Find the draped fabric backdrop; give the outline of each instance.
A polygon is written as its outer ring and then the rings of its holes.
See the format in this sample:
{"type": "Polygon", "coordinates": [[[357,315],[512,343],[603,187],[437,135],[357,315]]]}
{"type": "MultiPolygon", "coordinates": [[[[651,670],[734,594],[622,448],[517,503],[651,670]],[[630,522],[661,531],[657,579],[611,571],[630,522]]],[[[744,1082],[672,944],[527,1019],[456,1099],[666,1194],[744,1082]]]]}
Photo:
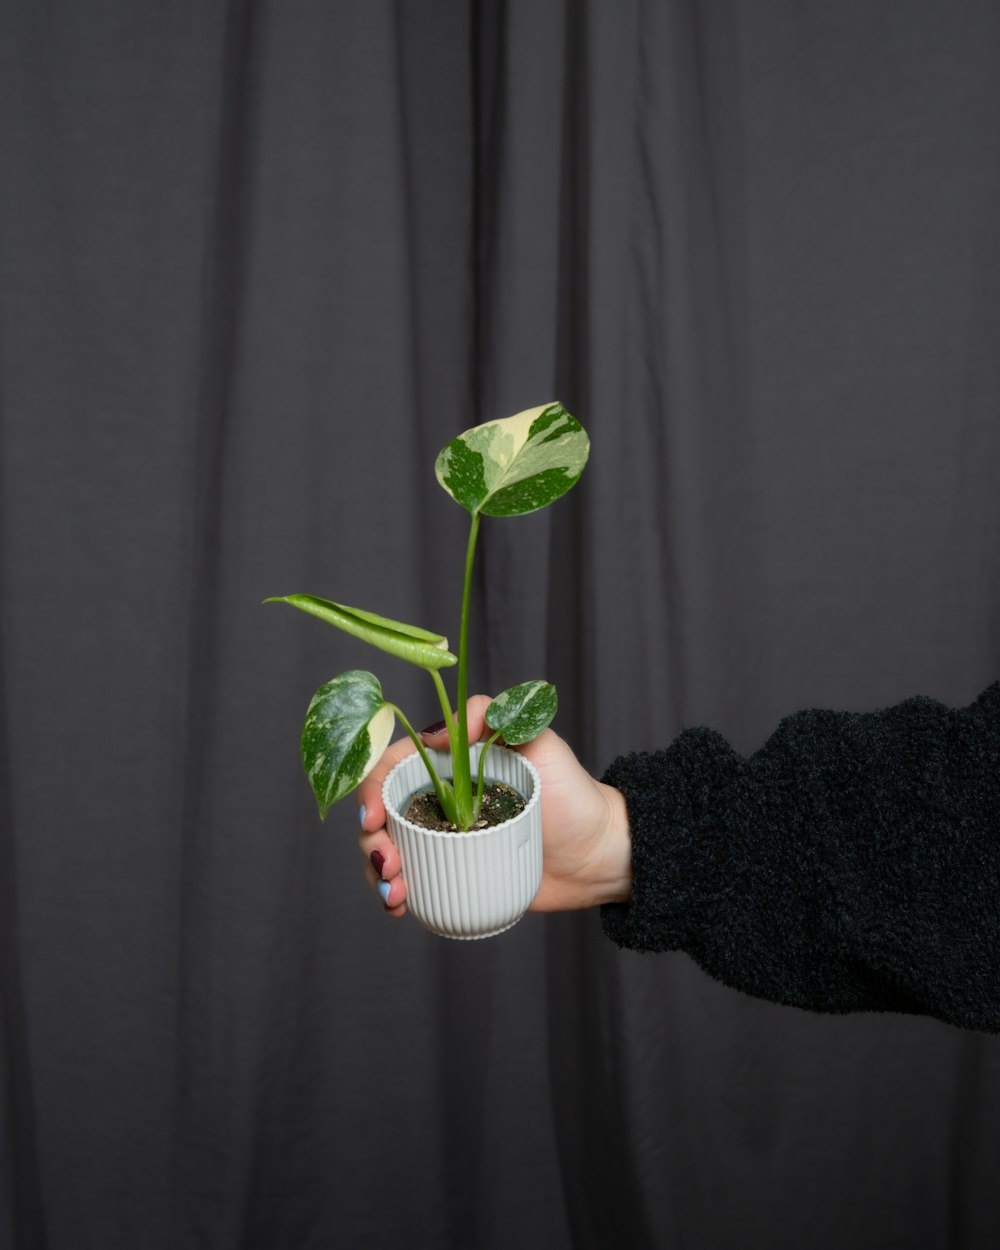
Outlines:
{"type": "Polygon", "coordinates": [[[686,725],[709,724],[752,753],[787,714],[807,705],[869,710],[919,692],[964,705],[1000,675],[1000,12],[993,0],[516,0],[0,1],[0,683],[0,940],[3,1012],[0,1245],[18,1250],[285,1250],[348,1247],[994,1250],[1000,1241],[1000,1042],[916,1017],[821,1017],[752,1000],[709,980],[686,956],[619,953],[593,914],[526,919],[499,940],[457,944],[385,917],[363,880],[353,800],[318,822],[296,745],[309,695],[340,669],[371,666],[418,725],[439,714],[425,676],[262,598],[305,590],[455,634],[466,521],[433,479],[434,454],[460,429],[558,397],[592,433],[593,457],[579,488],[547,513],[484,525],[474,604],[478,690],[544,675],[560,686],[559,729],[598,774],[618,752],[663,746],[686,725]]]}

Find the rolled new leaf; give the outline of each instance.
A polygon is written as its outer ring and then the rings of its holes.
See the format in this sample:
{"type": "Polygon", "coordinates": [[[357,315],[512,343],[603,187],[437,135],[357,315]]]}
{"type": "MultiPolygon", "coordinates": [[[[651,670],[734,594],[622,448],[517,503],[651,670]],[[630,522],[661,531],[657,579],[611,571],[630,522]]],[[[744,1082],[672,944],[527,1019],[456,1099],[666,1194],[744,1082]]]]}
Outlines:
{"type": "Polygon", "coordinates": [[[380,649],[427,670],[438,669],[454,665],[458,658],[449,651],[447,638],[422,629],[368,612],[309,595],[293,594],[267,599],[263,602],[284,602],[320,619],[380,649]]]}
{"type": "Polygon", "coordinates": [[[501,733],[507,745],[518,745],[534,740],[550,723],[557,712],[557,695],[555,686],[543,681],[537,680],[515,685],[496,697],[487,708],[485,715],[487,725],[492,729],[501,733]]]}
{"type": "Polygon", "coordinates": [[[473,515],[480,514],[500,517],[526,514],[545,507],[569,490],[580,477],[589,455],[589,438],[578,422],[558,403],[551,403],[469,429],[448,443],[436,459],[436,475],[443,488],[473,515]]]}
{"type": "Polygon", "coordinates": [[[392,737],[395,718],[392,708],[384,701],[378,680],[369,672],[353,670],[339,675],[318,690],[310,703],[301,739],[302,762],[316,797],[321,818],[325,818],[330,807],[360,784],[378,761],[392,737]]]}

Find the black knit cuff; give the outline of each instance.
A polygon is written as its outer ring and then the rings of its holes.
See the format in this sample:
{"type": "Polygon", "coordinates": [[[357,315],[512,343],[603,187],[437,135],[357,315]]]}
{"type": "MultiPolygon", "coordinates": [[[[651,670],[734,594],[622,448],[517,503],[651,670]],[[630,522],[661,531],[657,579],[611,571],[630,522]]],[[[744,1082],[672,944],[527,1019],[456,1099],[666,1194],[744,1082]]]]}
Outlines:
{"type": "Polygon", "coordinates": [[[729,886],[718,852],[721,830],[717,817],[725,808],[725,796],[744,763],[741,758],[718,732],[705,728],[687,730],[662,752],[623,755],[614,761],[601,780],[623,792],[628,810],[632,843],[633,891],[628,903],[605,904],[600,910],[605,934],[620,946],[645,951],[685,950],[694,931],[702,927],[729,886]]]}

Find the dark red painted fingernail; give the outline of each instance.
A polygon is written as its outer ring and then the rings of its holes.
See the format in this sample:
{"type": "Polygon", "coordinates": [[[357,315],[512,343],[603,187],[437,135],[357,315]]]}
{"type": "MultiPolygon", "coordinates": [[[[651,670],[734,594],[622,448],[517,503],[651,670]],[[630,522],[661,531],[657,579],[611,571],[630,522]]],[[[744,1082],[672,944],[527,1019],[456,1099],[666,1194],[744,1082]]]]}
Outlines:
{"type": "Polygon", "coordinates": [[[380,879],[382,875],[382,870],[385,862],[384,857],[378,850],[373,850],[370,855],[370,859],[380,879]]]}
{"type": "Polygon", "coordinates": [[[433,736],[446,729],[446,723],[443,719],[426,727],[420,731],[420,736],[433,736]]]}

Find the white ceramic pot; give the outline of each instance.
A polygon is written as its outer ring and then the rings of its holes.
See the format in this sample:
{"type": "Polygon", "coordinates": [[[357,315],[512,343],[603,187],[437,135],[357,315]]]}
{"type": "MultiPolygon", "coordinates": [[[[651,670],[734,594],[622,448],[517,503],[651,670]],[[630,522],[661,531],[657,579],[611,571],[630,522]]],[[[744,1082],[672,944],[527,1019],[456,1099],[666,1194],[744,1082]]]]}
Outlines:
{"type": "MultiPolygon", "coordinates": [[[[487,761],[487,780],[503,781],[518,791],[527,802],[523,813],[495,827],[461,833],[438,832],[421,827],[399,815],[413,793],[429,784],[428,774],[418,753],[408,756],[390,772],[382,788],[388,830],[401,855],[407,907],[432,933],[461,940],[489,937],[508,929],[523,916],[539,888],[542,873],[541,782],[535,767],[518,752],[492,746],[487,761]]],[[[429,756],[441,777],[451,777],[451,753],[431,751],[429,756]]],[[[474,782],[482,743],[470,747],[474,782]]]]}

